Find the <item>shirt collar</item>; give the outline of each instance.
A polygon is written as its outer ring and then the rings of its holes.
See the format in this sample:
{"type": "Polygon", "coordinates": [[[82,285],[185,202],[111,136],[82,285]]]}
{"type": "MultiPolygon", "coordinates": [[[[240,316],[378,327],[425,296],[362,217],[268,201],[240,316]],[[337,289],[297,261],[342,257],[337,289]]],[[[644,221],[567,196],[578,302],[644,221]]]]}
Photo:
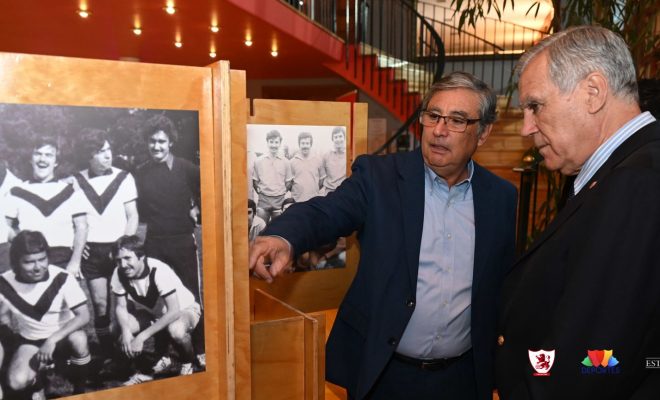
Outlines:
{"type": "Polygon", "coordinates": [[[34,184],[47,183],[57,182],[57,179],[54,177],[45,181],[42,181],[35,179],[33,176],[26,181],[30,184],[34,184]]]}
{"type": "Polygon", "coordinates": [[[107,176],[112,174],[112,167],[108,169],[99,174],[94,173],[92,169],[90,167],[88,170],[88,175],[90,179],[101,176],[107,176]]]}
{"type": "Polygon", "coordinates": [[[638,115],[626,123],[601,145],[597,149],[587,160],[579,172],[574,183],[574,193],[576,194],[582,189],[609,158],[614,151],[626,140],[645,126],[655,121],[653,115],[647,111],[638,115]]]}
{"type": "MultiPolygon", "coordinates": [[[[441,182],[448,187],[446,180],[438,175],[424,162],[425,174],[426,180],[431,183],[437,180],[441,182]]],[[[474,169],[474,164],[472,158],[467,162],[468,175],[463,181],[457,182],[454,186],[462,185],[466,183],[470,184],[473,177],[474,169]]]]}

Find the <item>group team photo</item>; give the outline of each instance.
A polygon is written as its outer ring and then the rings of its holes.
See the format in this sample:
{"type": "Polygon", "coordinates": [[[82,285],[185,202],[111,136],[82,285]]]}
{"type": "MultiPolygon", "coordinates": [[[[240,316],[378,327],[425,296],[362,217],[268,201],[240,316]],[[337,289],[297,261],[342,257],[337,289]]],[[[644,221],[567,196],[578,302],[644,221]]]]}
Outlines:
{"type": "Polygon", "coordinates": [[[0,357],[0,398],[42,399],[60,397],[199,372],[206,369],[202,283],[201,214],[198,113],[194,111],[0,104],[0,357]]]}

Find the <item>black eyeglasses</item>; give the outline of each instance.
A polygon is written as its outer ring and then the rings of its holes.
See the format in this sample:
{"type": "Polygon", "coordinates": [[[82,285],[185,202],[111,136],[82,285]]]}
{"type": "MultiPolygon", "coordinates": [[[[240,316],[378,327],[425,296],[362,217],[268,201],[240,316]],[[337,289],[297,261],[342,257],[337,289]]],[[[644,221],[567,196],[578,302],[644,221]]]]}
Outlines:
{"type": "Polygon", "coordinates": [[[435,127],[442,118],[448,130],[456,132],[464,132],[467,128],[467,126],[476,122],[480,121],[480,118],[474,119],[465,118],[458,116],[445,116],[434,112],[423,110],[420,114],[419,120],[422,125],[426,127],[435,127]]]}

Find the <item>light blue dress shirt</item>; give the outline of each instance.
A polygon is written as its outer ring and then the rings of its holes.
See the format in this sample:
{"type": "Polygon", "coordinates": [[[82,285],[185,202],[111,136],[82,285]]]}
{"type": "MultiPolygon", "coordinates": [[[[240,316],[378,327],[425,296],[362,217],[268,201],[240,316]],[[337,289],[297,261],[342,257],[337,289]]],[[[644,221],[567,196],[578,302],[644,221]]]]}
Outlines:
{"type": "Polygon", "coordinates": [[[437,358],[448,358],[461,355],[471,348],[470,326],[471,318],[471,296],[474,260],[475,238],[475,229],[473,196],[471,182],[474,167],[471,160],[468,164],[468,178],[450,188],[446,181],[425,165],[425,187],[424,216],[416,294],[416,307],[397,348],[397,352],[411,357],[428,359],[437,358]]]}

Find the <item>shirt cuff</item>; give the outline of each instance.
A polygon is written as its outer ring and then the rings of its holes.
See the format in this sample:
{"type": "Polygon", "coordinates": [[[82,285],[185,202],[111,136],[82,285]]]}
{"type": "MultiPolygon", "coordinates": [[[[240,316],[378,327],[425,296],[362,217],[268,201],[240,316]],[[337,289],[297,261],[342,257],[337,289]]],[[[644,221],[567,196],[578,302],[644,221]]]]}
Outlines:
{"type": "Polygon", "coordinates": [[[287,243],[289,249],[289,253],[293,259],[293,257],[294,253],[292,245],[287,239],[281,236],[277,235],[266,235],[266,236],[279,238],[286,242],[286,245],[287,243]]]}

